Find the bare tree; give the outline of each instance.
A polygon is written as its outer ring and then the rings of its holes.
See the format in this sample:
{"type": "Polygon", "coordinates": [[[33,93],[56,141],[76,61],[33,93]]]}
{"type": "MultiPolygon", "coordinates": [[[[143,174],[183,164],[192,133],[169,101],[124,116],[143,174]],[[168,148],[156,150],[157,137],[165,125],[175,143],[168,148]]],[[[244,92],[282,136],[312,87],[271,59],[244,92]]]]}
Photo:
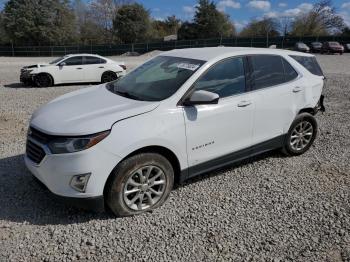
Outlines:
{"type": "Polygon", "coordinates": [[[100,26],[103,29],[104,33],[103,37],[107,42],[111,43],[113,40],[113,20],[115,17],[117,12],[120,7],[126,4],[129,4],[133,2],[132,0],[93,0],[90,4],[89,8],[90,12],[90,16],[96,24],[100,26]]]}
{"type": "Polygon", "coordinates": [[[293,19],[291,17],[287,16],[281,16],[283,17],[279,17],[278,21],[280,26],[280,30],[283,36],[287,36],[291,30],[292,26],[293,19]]]}
{"type": "Polygon", "coordinates": [[[335,8],[332,4],[332,0],[322,0],[314,5],[314,7],[311,13],[313,16],[315,23],[317,23],[324,27],[325,29],[329,30],[338,29],[342,29],[344,26],[344,21],[342,17],[338,15],[335,8]]]}
{"type": "Polygon", "coordinates": [[[277,19],[269,18],[266,17],[260,20],[253,20],[241,31],[240,36],[247,37],[275,37],[279,35],[278,28],[278,24],[276,20],[277,19]]]}
{"type": "Polygon", "coordinates": [[[298,36],[314,36],[325,35],[337,31],[341,31],[344,27],[344,21],[342,17],[338,15],[335,8],[332,4],[331,0],[321,0],[314,5],[311,11],[303,14],[296,18],[293,24],[292,34],[298,36]]]}

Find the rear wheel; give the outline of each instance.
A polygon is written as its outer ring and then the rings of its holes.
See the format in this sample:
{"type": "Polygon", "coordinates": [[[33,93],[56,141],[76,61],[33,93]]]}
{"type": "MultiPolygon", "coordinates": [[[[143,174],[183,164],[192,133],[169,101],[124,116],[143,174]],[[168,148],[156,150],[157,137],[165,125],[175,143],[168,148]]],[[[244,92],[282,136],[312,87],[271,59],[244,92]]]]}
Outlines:
{"type": "Polygon", "coordinates": [[[107,71],[108,72],[104,72],[101,78],[101,82],[104,83],[110,82],[116,80],[118,77],[116,73],[115,72],[107,71]]]}
{"type": "Polygon", "coordinates": [[[48,87],[53,85],[53,80],[51,76],[47,74],[38,74],[36,77],[35,75],[34,82],[37,87],[48,87]]]}
{"type": "Polygon", "coordinates": [[[159,154],[151,153],[143,153],[131,157],[121,162],[114,171],[106,186],[105,196],[107,205],[116,216],[127,216],[139,214],[156,208],[162,205],[168,197],[172,189],[174,181],[174,172],[172,166],[168,160],[159,154]]]}
{"type": "Polygon", "coordinates": [[[282,151],[287,155],[292,156],[296,155],[300,155],[306,152],[310,148],[314,141],[316,137],[317,133],[317,123],[315,118],[311,114],[307,113],[302,113],[296,117],[292,124],[286,137],[282,151]]]}

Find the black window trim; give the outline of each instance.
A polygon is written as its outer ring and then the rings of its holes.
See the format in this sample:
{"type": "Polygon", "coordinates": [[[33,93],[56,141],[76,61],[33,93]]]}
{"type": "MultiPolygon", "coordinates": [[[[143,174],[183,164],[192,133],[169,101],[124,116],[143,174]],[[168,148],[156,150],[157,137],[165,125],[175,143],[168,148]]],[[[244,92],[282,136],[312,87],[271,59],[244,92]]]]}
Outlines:
{"type": "Polygon", "coordinates": [[[100,57],[92,55],[86,55],[82,56],[83,58],[83,65],[93,65],[106,64],[107,62],[106,60],[100,57]],[[99,59],[100,63],[92,64],[85,64],[86,58],[86,57],[91,57],[97,59],[99,59]]]}
{"type": "Polygon", "coordinates": [[[77,65],[68,65],[68,64],[65,66],[81,66],[85,64],[83,64],[84,56],[80,55],[76,56],[72,56],[68,57],[60,62],[59,61],[58,65],[68,60],[69,59],[78,57],[82,57],[81,58],[82,63],[77,65]]]}
{"type": "Polygon", "coordinates": [[[186,99],[190,96],[191,96],[194,91],[195,85],[201,77],[205,74],[217,64],[229,59],[239,58],[243,58],[243,66],[245,78],[245,91],[241,93],[225,97],[219,97],[219,101],[223,99],[232,98],[232,97],[241,95],[245,94],[250,91],[251,86],[250,88],[251,82],[247,83],[250,78],[249,74],[248,76],[250,70],[249,69],[247,55],[238,55],[236,56],[232,56],[224,58],[216,62],[204,71],[188,89],[178,102],[177,105],[178,106],[186,107],[183,104],[186,99]]]}
{"type": "Polygon", "coordinates": [[[250,79],[249,77],[250,84],[250,88],[249,92],[254,92],[271,88],[279,87],[279,86],[291,83],[300,79],[301,75],[299,71],[284,57],[280,55],[274,54],[248,54],[247,57],[249,68],[249,73],[250,79]],[[277,56],[281,59],[283,67],[283,71],[285,72],[282,58],[283,59],[290,64],[291,67],[296,71],[297,75],[297,77],[292,80],[275,85],[263,87],[264,88],[254,89],[254,81],[252,77],[253,71],[252,61],[250,58],[253,56],[277,56]]]}
{"type": "Polygon", "coordinates": [[[297,76],[293,79],[289,81],[282,83],[285,84],[283,83],[288,83],[293,81],[299,78],[300,76],[300,72],[296,69],[295,69],[293,65],[292,66],[288,60],[281,56],[282,63],[284,72],[284,76],[286,77],[286,72],[285,63],[288,63],[291,68],[296,72],[297,76]]]}

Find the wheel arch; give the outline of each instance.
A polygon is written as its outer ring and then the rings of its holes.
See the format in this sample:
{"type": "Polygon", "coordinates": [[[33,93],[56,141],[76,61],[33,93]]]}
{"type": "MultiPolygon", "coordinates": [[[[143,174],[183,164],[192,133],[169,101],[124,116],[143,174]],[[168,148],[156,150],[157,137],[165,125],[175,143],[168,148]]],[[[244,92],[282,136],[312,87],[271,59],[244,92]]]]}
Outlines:
{"type": "Polygon", "coordinates": [[[314,114],[316,113],[314,108],[308,107],[306,108],[302,108],[304,109],[299,110],[298,115],[302,114],[303,113],[308,113],[312,115],[316,115],[314,114]]]}
{"type": "MultiPolygon", "coordinates": [[[[171,150],[163,146],[159,146],[153,145],[155,146],[148,146],[140,148],[132,152],[123,158],[119,163],[132,156],[142,153],[156,153],[161,155],[167,159],[170,163],[172,166],[174,170],[174,174],[175,182],[179,182],[181,178],[181,169],[180,162],[175,153],[171,150]]],[[[106,193],[106,189],[112,178],[112,174],[117,167],[118,163],[113,169],[106,180],[103,192],[104,196],[106,193]]]]}

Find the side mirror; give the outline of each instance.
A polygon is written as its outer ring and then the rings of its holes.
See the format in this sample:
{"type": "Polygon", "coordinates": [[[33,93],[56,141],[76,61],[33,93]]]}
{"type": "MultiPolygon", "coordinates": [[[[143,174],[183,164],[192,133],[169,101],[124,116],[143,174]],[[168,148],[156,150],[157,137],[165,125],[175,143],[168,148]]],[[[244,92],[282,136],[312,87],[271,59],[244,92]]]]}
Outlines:
{"type": "Polygon", "coordinates": [[[67,64],[64,62],[62,62],[58,65],[61,67],[65,66],[67,64]]]}
{"type": "Polygon", "coordinates": [[[213,104],[217,104],[219,100],[219,95],[215,93],[207,91],[202,90],[198,90],[198,91],[193,92],[191,96],[184,101],[183,105],[188,106],[198,105],[213,104]]]}

